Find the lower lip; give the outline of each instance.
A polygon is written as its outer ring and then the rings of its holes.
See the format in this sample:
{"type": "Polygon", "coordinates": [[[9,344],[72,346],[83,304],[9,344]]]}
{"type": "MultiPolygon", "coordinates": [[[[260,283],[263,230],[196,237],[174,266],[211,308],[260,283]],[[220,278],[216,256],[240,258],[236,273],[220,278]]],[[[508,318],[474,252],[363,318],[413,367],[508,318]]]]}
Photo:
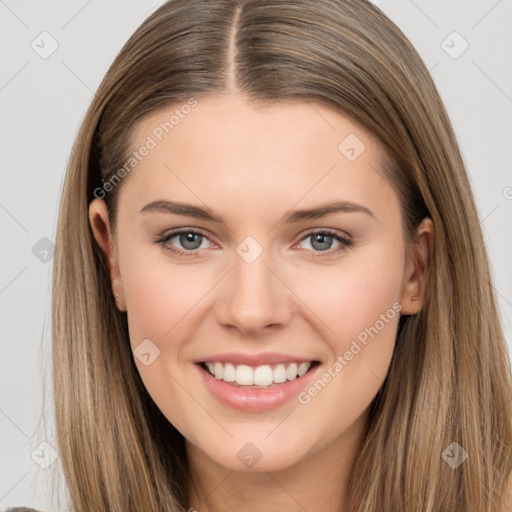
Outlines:
{"type": "Polygon", "coordinates": [[[228,383],[213,376],[205,369],[201,365],[197,364],[197,368],[210,392],[221,402],[234,408],[246,411],[260,412],[274,409],[287,402],[301,392],[316,373],[321,365],[316,365],[305,374],[292,381],[287,381],[281,384],[276,384],[268,388],[259,388],[239,387],[228,383]]]}

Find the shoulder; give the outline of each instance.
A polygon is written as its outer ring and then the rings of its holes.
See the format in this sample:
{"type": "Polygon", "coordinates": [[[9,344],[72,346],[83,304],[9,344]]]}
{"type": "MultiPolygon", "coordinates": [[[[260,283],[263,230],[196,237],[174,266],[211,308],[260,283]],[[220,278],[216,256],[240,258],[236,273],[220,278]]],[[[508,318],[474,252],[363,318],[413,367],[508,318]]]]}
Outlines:
{"type": "Polygon", "coordinates": [[[41,512],[33,508],[21,507],[13,507],[15,508],[10,508],[5,511],[6,512],[41,512]]]}

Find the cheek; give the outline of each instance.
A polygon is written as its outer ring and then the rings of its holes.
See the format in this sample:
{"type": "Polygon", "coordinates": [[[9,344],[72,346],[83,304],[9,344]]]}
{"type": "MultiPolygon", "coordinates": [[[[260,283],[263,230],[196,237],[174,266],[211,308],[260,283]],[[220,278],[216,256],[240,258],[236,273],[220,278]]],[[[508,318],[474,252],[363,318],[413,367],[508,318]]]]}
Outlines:
{"type": "Polygon", "coordinates": [[[324,338],[328,345],[331,356],[319,378],[299,396],[299,402],[305,406],[330,410],[337,421],[347,425],[368,407],[382,385],[389,368],[394,349],[401,306],[399,302],[404,263],[403,247],[397,239],[385,244],[377,244],[347,258],[345,264],[323,270],[323,275],[309,280],[300,293],[308,297],[308,305],[322,320],[324,338]]]}
{"type": "Polygon", "coordinates": [[[161,252],[156,258],[154,252],[135,249],[125,252],[120,264],[127,309],[127,314],[130,342],[137,368],[146,389],[153,400],[171,423],[179,430],[183,430],[189,422],[204,420],[198,411],[189,406],[190,397],[184,390],[183,383],[187,380],[181,364],[182,348],[186,346],[197,324],[196,317],[200,310],[199,306],[201,299],[212,286],[215,280],[209,284],[208,277],[203,271],[201,279],[198,278],[198,266],[194,270],[194,265],[176,265],[168,261],[161,252]],[[149,364],[146,365],[142,356],[149,352],[149,364]]]}
{"type": "Polygon", "coordinates": [[[194,265],[181,265],[169,262],[162,251],[153,249],[152,251],[136,250],[124,254],[128,254],[120,263],[127,308],[131,342],[133,347],[146,338],[155,339],[157,343],[163,343],[175,333],[175,326],[179,325],[182,319],[186,319],[188,323],[194,315],[194,309],[211,286],[207,275],[194,265]],[[197,277],[201,271],[201,278],[197,277]]]}
{"type": "MultiPolygon", "coordinates": [[[[348,343],[368,328],[372,327],[384,315],[393,320],[399,304],[403,276],[404,262],[403,247],[398,240],[392,239],[385,243],[375,243],[349,253],[335,265],[318,266],[314,271],[301,273],[301,277],[289,275],[294,283],[293,289],[317,318],[314,325],[321,325],[321,331],[333,350],[339,353],[345,351],[348,343]]],[[[379,321],[378,326],[385,336],[390,329],[384,330],[388,323],[383,327],[379,321]]]]}
{"type": "MultiPolygon", "coordinates": [[[[279,431],[281,435],[269,437],[267,449],[278,454],[287,447],[287,439],[300,439],[305,449],[314,450],[329,443],[363,414],[380,388],[387,372],[393,351],[399,312],[392,306],[398,301],[404,262],[400,244],[395,239],[386,245],[374,243],[331,265],[309,264],[299,271],[288,264],[280,268],[279,273],[300,300],[290,297],[300,312],[287,328],[310,331],[318,343],[319,355],[330,356],[319,378],[294,401],[296,422],[284,422],[279,431]]],[[[204,410],[196,405],[183,383],[194,382],[180,358],[186,352],[186,347],[201,337],[198,333],[208,313],[213,311],[215,286],[226,267],[171,263],[161,253],[156,257],[155,252],[126,248],[120,263],[127,306],[131,345],[134,350],[145,339],[153,340],[161,353],[151,366],[145,366],[136,359],[138,369],[147,391],[169,421],[193,443],[203,447],[206,427],[204,410]]],[[[266,430],[267,426],[254,425],[253,431],[245,424],[239,429],[243,436],[266,430]]]]}

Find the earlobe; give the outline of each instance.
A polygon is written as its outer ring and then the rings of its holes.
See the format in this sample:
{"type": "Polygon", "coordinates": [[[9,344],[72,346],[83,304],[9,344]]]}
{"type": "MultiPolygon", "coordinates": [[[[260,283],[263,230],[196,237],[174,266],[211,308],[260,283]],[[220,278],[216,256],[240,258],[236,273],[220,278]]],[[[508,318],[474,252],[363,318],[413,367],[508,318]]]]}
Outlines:
{"type": "Polygon", "coordinates": [[[116,305],[121,311],[125,310],[122,305],[124,302],[124,295],[115,246],[113,242],[109,219],[108,210],[105,201],[98,199],[94,199],[89,205],[89,220],[95,239],[102,251],[111,278],[113,294],[116,305]]]}
{"type": "Polygon", "coordinates": [[[404,276],[404,280],[401,303],[403,315],[412,315],[418,313],[422,308],[424,304],[430,256],[432,252],[434,231],[433,230],[433,224],[430,218],[425,218],[420,224],[408,250],[408,259],[404,276]]]}

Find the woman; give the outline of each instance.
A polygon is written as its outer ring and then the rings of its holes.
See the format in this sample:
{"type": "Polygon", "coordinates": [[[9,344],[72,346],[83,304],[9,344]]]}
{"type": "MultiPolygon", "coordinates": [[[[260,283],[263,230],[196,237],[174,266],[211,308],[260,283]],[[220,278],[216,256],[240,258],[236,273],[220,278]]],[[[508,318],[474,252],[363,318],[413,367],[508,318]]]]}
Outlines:
{"type": "Polygon", "coordinates": [[[105,76],[83,122],[75,144],[62,193],[53,281],[53,370],[59,451],[74,510],[115,511],[247,510],[418,511],[502,511],[511,509],[512,429],[510,363],[500,325],[479,220],[459,149],[444,107],[425,66],[401,31],[366,0],[234,1],[171,0],[150,16],[128,41],[105,76]]]}

